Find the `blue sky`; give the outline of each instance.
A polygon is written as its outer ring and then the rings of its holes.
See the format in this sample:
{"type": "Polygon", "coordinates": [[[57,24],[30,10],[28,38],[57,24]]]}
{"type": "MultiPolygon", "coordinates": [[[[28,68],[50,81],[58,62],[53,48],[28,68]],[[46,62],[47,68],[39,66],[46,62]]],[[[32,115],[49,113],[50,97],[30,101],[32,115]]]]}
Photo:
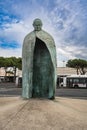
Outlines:
{"type": "Polygon", "coordinates": [[[79,58],[85,59],[87,60],[87,33],[87,0],[38,0],[0,0],[0,56],[14,56],[18,57],[21,56],[22,52],[22,46],[25,35],[33,30],[32,23],[35,18],[39,18],[42,20],[43,24],[43,29],[52,35],[55,41],[57,50],[57,60],[58,66],[63,66],[63,61],[67,62],[68,59],[79,58]]]}

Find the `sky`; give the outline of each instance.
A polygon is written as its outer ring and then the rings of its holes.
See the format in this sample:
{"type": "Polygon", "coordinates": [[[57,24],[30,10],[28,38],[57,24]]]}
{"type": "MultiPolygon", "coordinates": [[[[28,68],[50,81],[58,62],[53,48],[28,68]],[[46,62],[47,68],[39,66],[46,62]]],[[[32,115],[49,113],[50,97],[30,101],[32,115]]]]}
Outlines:
{"type": "Polygon", "coordinates": [[[78,58],[87,60],[87,0],[0,0],[0,56],[7,57],[15,56],[17,57],[21,57],[22,55],[22,50],[23,40],[26,35],[32,31],[33,31],[33,27],[32,24],[34,19],[39,18],[42,20],[43,24],[43,30],[44,30],[51,34],[55,41],[56,46],[57,58],[57,66],[62,67],[64,67],[69,59],[71,59],[78,58]]]}

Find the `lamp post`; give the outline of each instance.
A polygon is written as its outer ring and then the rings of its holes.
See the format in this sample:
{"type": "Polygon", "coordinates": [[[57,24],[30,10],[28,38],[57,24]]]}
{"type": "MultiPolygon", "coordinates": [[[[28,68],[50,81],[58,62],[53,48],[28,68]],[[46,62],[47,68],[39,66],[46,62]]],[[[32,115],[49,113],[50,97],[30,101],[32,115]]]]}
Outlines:
{"type": "Polygon", "coordinates": [[[65,61],[63,59],[63,67],[65,67],[65,61]]]}

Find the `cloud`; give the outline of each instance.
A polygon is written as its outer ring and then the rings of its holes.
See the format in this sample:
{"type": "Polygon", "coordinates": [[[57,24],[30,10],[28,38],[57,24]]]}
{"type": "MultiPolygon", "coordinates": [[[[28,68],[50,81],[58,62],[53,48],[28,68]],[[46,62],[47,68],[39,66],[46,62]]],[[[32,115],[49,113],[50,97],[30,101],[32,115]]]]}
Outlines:
{"type": "Polygon", "coordinates": [[[0,37],[3,38],[4,38],[9,41],[15,41],[20,44],[22,44],[24,37],[28,32],[28,27],[23,23],[25,22],[21,21],[18,23],[12,22],[11,24],[9,23],[3,24],[3,29],[0,29],[1,30],[0,33],[0,37]]]}
{"type": "Polygon", "coordinates": [[[87,6],[83,6],[83,3],[87,5],[87,1],[86,1],[82,3],[81,2],[80,0],[70,1],[72,0],[56,0],[56,5],[54,9],[51,13],[52,20],[55,25],[57,36],[58,41],[57,48],[58,46],[57,52],[58,58],[62,60],[62,61],[65,60],[76,58],[82,58],[87,60],[87,55],[86,51],[87,43],[87,36],[86,38],[87,30],[87,16],[86,9],[87,11],[87,6]]]}
{"type": "MultiPolygon", "coordinates": [[[[15,50],[17,52],[17,53],[14,53],[17,57],[18,52],[18,50],[20,50],[20,54],[21,52],[21,48],[25,35],[33,30],[32,23],[35,18],[39,17],[43,22],[43,29],[45,30],[52,35],[55,41],[57,48],[57,54],[58,64],[62,64],[63,59],[65,61],[69,60],[67,59],[78,58],[82,58],[87,59],[86,49],[87,45],[87,35],[86,37],[87,31],[87,12],[86,14],[87,6],[87,1],[75,0],[54,0],[56,1],[50,0],[44,0],[46,1],[38,0],[26,0],[28,1],[18,0],[20,1],[15,0],[11,1],[5,0],[5,2],[0,2],[3,8],[2,9],[4,13],[3,22],[2,21],[2,26],[0,29],[0,36],[1,40],[2,38],[6,39],[6,41],[10,42],[10,43],[14,41],[21,46],[20,47],[17,51],[15,50]]],[[[7,55],[12,54],[12,50],[10,48],[11,53],[9,52],[6,49],[4,50],[10,54],[7,55]]],[[[4,52],[3,48],[2,51],[3,52],[4,52]]]]}
{"type": "Polygon", "coordinates": [[[13,49],[9,48],[11,49],[6,49],[0,48],[0,56],[7,57],[16,56],[17,57],[21,57],[22,55],[22,51],[21,50],[23,49],[19,48],[17,49],[13,49]]]}
{"type": "MultiPolygon", "coordinates": [[[[61,14],[61,17],[59,17],[61,20],[63,24],[63,29],[59,32],[61,32],[60,35],[62,35],[61,38],[65,43],[66,45],[69,44],[73,45],[77,44],[80,45],[84,44],[86,47],[87,43],[86,45],[87,41],[87,36],[86,38],[87,29],[85,28],[87,24],[87,12],[86,14],[87,6],[85,9],[82,5],[80,1],[81,0],[72,0],[74,1],[69,0],[65,1],[67,0],[62,0],[62,2],[59,0],[57,0],[57,3],[59,6],[58,5],[56,11],[57,13],[59,9],[61,11],[59,12],[64,12],[62,13],[61,14]],[[66,17],[64,20],[62,15],[66,16],[66,17]],[[67,13],[64,13],[65,11],[67,13]]],[[[56,14],[55,16],[58,18],[56,14]]]]}

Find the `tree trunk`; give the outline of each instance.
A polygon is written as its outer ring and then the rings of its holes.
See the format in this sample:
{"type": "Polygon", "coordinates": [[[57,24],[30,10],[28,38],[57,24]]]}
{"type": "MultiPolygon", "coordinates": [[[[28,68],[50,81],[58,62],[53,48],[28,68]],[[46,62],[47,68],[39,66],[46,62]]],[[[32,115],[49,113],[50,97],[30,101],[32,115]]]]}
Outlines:
{"type": "Polygon", "coordinates": [[[84,75],[86,73],[84,69],[85,68],[80,69],[82,70],[82,75],[84,75]]]}
{"type": "Polygon", "coordinates": [[[77,75],[79,75],[79,68],[77,68],[77,75]]]}

